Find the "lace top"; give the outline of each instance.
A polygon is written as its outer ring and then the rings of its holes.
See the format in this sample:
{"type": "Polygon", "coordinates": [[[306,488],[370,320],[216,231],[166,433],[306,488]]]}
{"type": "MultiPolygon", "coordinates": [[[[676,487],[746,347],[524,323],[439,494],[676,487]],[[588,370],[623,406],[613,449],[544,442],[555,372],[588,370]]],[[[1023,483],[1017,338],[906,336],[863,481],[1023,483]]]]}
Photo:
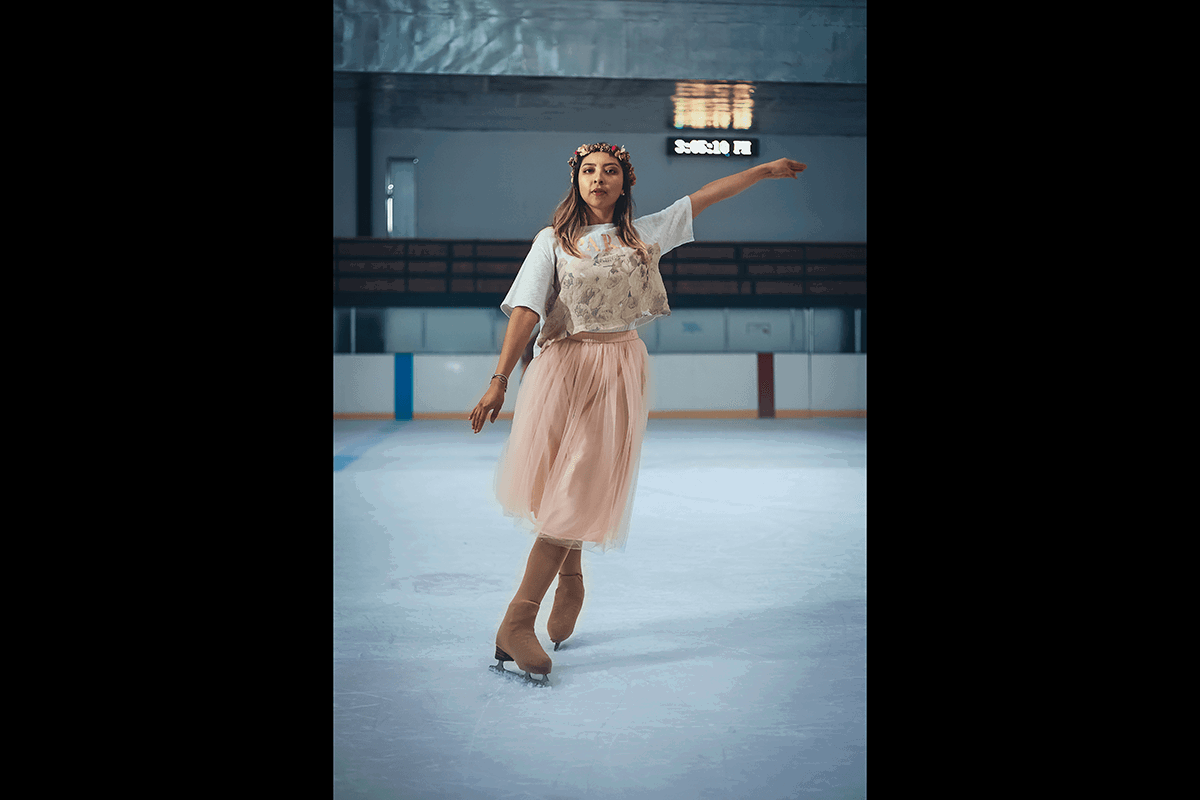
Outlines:
{"type": "Polygon", "coordinates": [[[558,244],[550,227],[539,233],[508,294],[500,307],[508,317],[514,308],[524,306],[536,311],[542,323],[537,349],[579,331],[608,332],[632,330],[670,313],[666,292],[659,270],[659,260],[664,253],[693,240],[691,202],[686,196],[658,213],[635,219],[634,226],[650,253],[649,263],[642,263],[635,250],[623,245],[613,224],[590,226],[584,229],[577,244],[584,258],[576,258],[564,252],[558,244]]]}

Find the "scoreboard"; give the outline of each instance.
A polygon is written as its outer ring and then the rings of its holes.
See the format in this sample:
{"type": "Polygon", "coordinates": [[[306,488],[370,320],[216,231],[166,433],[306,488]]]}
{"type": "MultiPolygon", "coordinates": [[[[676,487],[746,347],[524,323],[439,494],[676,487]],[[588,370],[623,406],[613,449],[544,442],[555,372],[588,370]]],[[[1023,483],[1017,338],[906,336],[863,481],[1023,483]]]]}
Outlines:
{"type": "Polygon", "coordinates": [[[667,141],[667,155],[672,156],[710,156],[739,157],[759,157],[759,143],[757,139],[724,138],[712,139],[686,139],[678,137],[670,137],[667,141]]]}

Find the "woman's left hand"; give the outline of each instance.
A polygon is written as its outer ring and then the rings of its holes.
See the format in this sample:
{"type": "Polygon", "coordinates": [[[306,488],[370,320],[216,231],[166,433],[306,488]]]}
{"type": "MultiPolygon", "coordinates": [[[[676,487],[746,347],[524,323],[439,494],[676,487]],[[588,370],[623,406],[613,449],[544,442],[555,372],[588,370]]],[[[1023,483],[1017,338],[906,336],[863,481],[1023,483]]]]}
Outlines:
{"type": "Polygon", "coordinates": [[[782,158],[763,165],[765,168],[765,177],[773,179],[780,178],[797,178],[798,173],[803,172],[806,168],[806,164],[785,158],[782,158]]]}

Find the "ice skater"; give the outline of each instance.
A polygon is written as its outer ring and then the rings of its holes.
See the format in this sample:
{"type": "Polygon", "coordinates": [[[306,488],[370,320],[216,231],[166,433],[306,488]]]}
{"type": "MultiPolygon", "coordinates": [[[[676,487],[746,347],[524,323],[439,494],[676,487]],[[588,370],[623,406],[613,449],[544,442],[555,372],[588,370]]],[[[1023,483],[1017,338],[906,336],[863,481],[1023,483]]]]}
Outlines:
{"type": "Polygon", "coordinates": [[[558,584],[547,628],[555,650],[572,634],[584,600],[581,551],[624,550],[647,417],[648,352],[636,329],[671,313],[658,265],[662,255],[693,240],[692,220],[711,205],[735,195],[764,179],[795,178],[807,165],[784,157],[714,181],[657,213],[633,219],[634,169],[626,148],[599,142],[578,147],[568,161],[571,184],[548,227],[539,232],[501,307],[509,319],[496,373],[470,417],[474,434],[499,417],[509,377],[540,320],[539,352],[524,372],[509,439],[504,446],[495,471],[495,490],[505,514],[515,518],[535,536],[523,579],[496,635],[497,670],[514,660],[527,681],[547,683],[553,663],[538,641],[534,625],[542,600],[557,575],[558,584]]]}

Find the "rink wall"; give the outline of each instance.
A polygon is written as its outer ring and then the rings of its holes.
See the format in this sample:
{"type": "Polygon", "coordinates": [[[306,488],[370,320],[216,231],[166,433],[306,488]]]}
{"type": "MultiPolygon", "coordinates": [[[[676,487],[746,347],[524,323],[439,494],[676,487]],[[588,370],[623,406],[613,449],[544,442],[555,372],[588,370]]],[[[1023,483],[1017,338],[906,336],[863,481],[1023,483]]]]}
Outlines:
{"type": "MultiPolygon", "coordinates": [[[[866,416],[866,353],[713,353],[649,354],[651,375],[650,418],[717,418],[866,416]]],[[[464,419],[485,391],[496,366],[497,355],[395,354],[334,354],[334,418],[385,419],[464,419]]],[[[523,366],[518,364],[512,375],[500,418],[511,418],[519,392],[523,366]]]]}
{"type": "MultiPolygon", "coordinates": [[[[726,159],[681,159],[666,152],[667,133],[506,131],[456,131],[376,128],[373,132],[372,174],[386,176],[389,158],[415,157],[415,238],[424,239],[533,240],[561,199],[569,181],[565,164],[572,148],[585,141],[612,141],[628,147],[634,155],[637,175],[636,215],[653,214],[708,183],[755,164],[792,156],[809,164],[802,181],[764,181],[698,216],[693,229],[696,242],[867,242],[866,137],[834,136],[794,136],[766,133],[756,135],[762,155],[734,168],[726,159]],[[487,187],[502,179],[504,203],[495,203],[491,192],[464,192],[461,187],[477,185],[482,179],[487,187]],[[505,180],[496,172],[499,164],[506,173],[522,175],[521,180],[505,180]]],[[[355,130],[335,127],[333,145],[334,237],[355,237],[355,130]]],[[[387,236],[386,204],[380,202],[372,208],[372,230],[376,236],[387,236]]]]}

